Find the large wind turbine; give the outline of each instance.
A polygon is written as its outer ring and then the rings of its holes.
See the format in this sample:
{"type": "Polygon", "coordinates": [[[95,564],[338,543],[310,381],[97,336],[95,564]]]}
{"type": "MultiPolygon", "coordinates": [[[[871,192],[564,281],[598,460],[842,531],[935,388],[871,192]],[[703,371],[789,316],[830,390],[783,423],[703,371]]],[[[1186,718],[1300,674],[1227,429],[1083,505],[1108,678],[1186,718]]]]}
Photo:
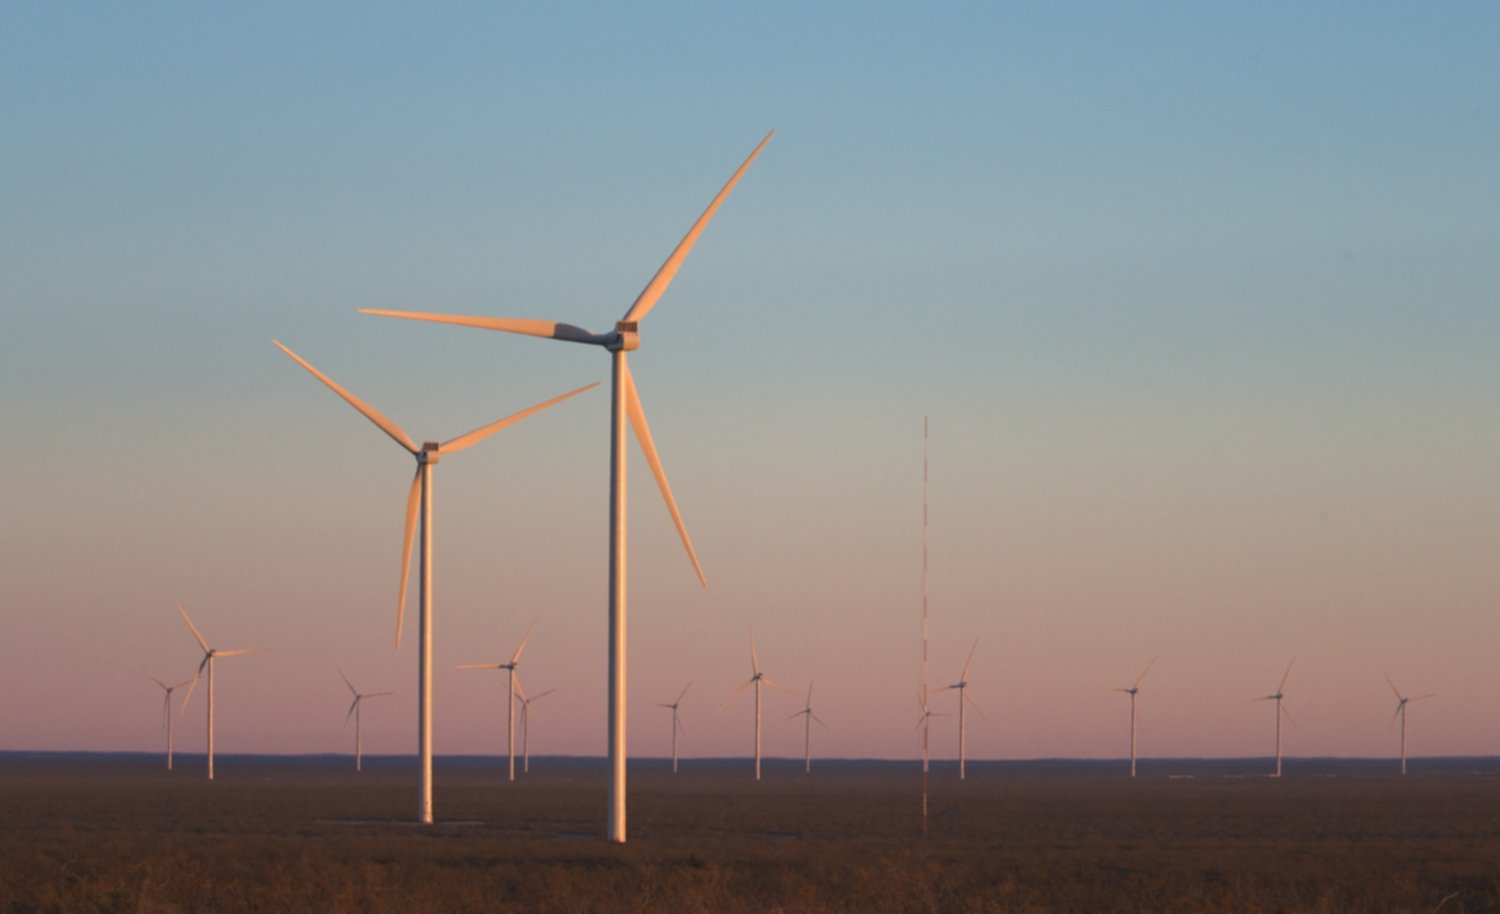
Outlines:
{"type": "Polygon", "coordinates": [[[1408,697],[1402,694],[1386,673],[1385,678],[1395,694],[1398,700],[1392,722],[1393,727],[1399,717],[1400,724],[1400,750],[1401,774],[1405,775],[1407,771],[1406,709],[1409,702],[1434,697],[1433,693],[1414,697],[1408,697]]]}
{"type": "Polygon", "coordinates": [[[680,723],[679,714],[680,702],[692,684],[691,680],[672,703],[661,703],[657,706],[672,710],[672,735],[671,739],[672,753],[672,770],[674,774],[678,772],[678,751],[677,740],[679,731],[686,732],[680,723]]]}
{"type": "Polygon", "coordinates": [[[1284,686],[1292,666],[1290,661],[1283,677],[1274,693],[1255,700],[1266,701],[1274,700],[1276,704],[1276,726],[1275,733],[1276,761],[1274,777],[1278,778],[1282,777],[1282,752],[1281,721],[1284,714],[1291,721],[1290,712],[1283,706],[1284,686]]]}
{"type": "Polygon", "coordinates": [[[1136,777],[1136,733],[1137,717],[1136,698],[1141,684],[1157,658],[1153,659],[1131,687],[1113,689],[1116,691],[1128,694],[1130,698],[1130,773],[1131,778],[1136,777]]]}
{"type": "Polygon", "coordinates": [[[409,452],[416,460],[417,470],[409,491],[406,509],[395,643],[400,646],[414,532],[419,506],[422,512],[419,575],[419,702],[418,717],[419,775],[419,822],[432,824],[432,742],[431,719],[432,600],[433,578],[432,549],[433,511],[433,469],[442,456],[454,454],[482,441],[502,429],[596,386],[597,382],[543,402],[443,443],[428,441],[419,446],[395,423],[362,401],[283,345],[273,340],[277,347],[342,398],[409,452]]]}
{"type": "Polygon", "coordinates": [[[518,692],[522,701],[526,700],[519,684],[517,669],[518,662],[526,644],[539,619],[539,616],[526,631],[509,662],[469,664],[460,665],[459,669],[491,669],[508,671],[507,710],[506,721],[507,725],[508,777],[510,781],[515,781],[515,708],[518,692]]]}
{"type": "Polygon", "coordinates": [[[958,713],[959,733],[959,772],[961,780],[966,778],[966,705],[973,705],[978,713],[984,718],[983,711],[967,691],[969,670],[977,644],[977,638],[963,667],[958,683],[943,687],[943,690],[956,690],[959,694],[959,709],[958,713]]]}
{"type": "Polygon", "coordinates": [[[171,710],[172,693],[177,689],[190,683],[191,679],[172,685],[167,684],[149,672],[142,670],[147,676],[164,690],[163,713],[163,725],[166,732],[166,770],[172,770],[174,749],[173,740],[173,726],[171,710]]]}
{"type": "Polygon", "coordinates": [[[612,384],[610,448],[609,568],[608,751],[610,766],[608,793],[607,839],[623,843],[626,839],[626,657],[627,596],[626,575],[626,468],[625,427],[629,422],[656,480],[691,561],[703,586],[707,584],[664,473],[627,363],[626,354],[639,347],[639,324],[657,303],[719,207],[773,135],[774,130],[761,141],[715,197],[651,279],[613,331],[595,334],[574,325],[542,320],[458,316],[371,309],[362,309],[363,313],[489,329],[604,347],[612,356],[612,384]]]}
{"type": "Polygon", "coordinates": [[[810,773],[811,745],[811,726],[814,721],[826,729],[830,726],[816,716],[812,707],[811,698],[814,683],[810,682],[804,709],[788,716],[787,721],[800,716],[804,717],[804,767],[805,773],[810,773]]]}
{"type": "Polygon", "coordinates": [[[528,697],[517,683],[518,695],[521,708],[520,718],[523,767],[523,773],[529,773],[529,718],[531,705],[543,698],[555,692],[556,688],[546,690],[536,695],[528,697]]]}
{"type": "Polygon", "coordinates": [[[346,715],[345,726],[347,726],[350,717],[353,717],[355,724],[355,749],[356,771],[362,771],[362,750],[361,719],[362,701],[368,698],[387,696],[395,694],[391,692],[360,693],[348,678],[342,671],[338,670],[340,676],[346,684],[353,695],[353,700],[346,715]]]}
{"type": "Polygon", "coordinates": [[[796,694],[789,689],[767,678],[759,668],[752,630],[750,634],[750,648],[752,667],[752,676],[739,686],[725,701],[718,710],[722,711],[726,707],[747,687],[754,686],[755,707],[754,722],[754,765],[755,779],[760,781],[762,764],[761,745],[762,702],[761,691],[762,684],[792,694],[796,694]]]}
{"type": "Polygon", "coordinates": [[[176,606],[204,654],[197,671],[189,683],[188,690],[183,702],[183,709],[185,709],[199,678],[207,671],[207,776],[210,781],[214,779],[214,662],[216,658],[227,657],[252,653],[257,649],[233,649],[225,650],[210,648],[179,602],[176,606]]]}

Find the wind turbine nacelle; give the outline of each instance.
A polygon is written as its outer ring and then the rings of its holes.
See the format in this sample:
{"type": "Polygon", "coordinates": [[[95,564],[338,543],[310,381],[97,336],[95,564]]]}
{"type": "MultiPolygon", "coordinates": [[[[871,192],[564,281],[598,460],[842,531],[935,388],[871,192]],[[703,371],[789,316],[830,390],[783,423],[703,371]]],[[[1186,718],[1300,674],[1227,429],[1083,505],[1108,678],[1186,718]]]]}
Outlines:
{"type": "Polygon", "coordinates": [[[423,442],[419,457],[419,461],[430,465],[434,465],[440,462],[440,442],[423,442]]]}
{"type": "Polygon", "coordinates": [[[633,351],[639,348],[638,327],[638,321],[621,321],[616,324],[615,333],[605,347],[611,351],[633,351]]]}

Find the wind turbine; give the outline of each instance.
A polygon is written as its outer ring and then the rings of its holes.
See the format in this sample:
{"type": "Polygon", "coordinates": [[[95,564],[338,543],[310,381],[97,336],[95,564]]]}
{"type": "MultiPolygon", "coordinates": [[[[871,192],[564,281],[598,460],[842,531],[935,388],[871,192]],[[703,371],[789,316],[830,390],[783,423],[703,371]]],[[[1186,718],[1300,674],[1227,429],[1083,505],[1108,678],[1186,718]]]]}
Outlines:
{"type": "Polygon", "coordinates": [[[1274,777],[1278,778],[1282,777],[1282,754],[1281,721],[1284,714],[1289,721],[1292,720],[1290,713],[1283,705],[1283,694],[1284,686],[1293,663],[1289,662],[1286,672],[1274,693],[1255,700],[1260,701],[1274,700],[1276,704],[1276,764],[1274,777]]]}
{"type": "Polygon", "coordinates": [[[977,644],[977,638],[967,658],[958,682],[943,688],[942,690],[956,690],[959,694],[959,710],[958,714],[959,732],[959,772],[961,781],[966,778],[966,705],[970,703],[983,718],[983,711],[967,691],[969,670],[977,644]]]}
{"type": "Polygon", "coordinates": [[[529,773],[529,718],[530,708],[533,703],[555,692],[557,689],[549,689],[534,696],[527,697],[517,684],[518,694],[521,705],[521,713],[520,717],[522,740],[523,773],[529,773]]]}
{"type": "Polygon", "coordinates": [[[739,686],[725,701],[718,710],[722,711],[726,707],[746,688],[753,685],[755,700],[754,731],[754,763],[755,779],[761,780],[761,739],[762,703],[761,690],[762,684],[792,694],[796,694],[789,689],[769,679],[760,671],[752,631],[750,635],[750,646],[752,666],[752,676],[739,686]]]}
{"type": "Polygon", "coordinates": [[[762,140],[718,193],[613,329],[605,333],[593,333],[574,325],[541,320],[456,316],[361,308],[362,313],[459,325],[599,346],[611,353],[612,377],[610,449],[609,558],[608,754],[610,767],[607,806],[607,840],[622,843],[626,840],[627,607],[626,554],[627,529],[625,428],[628,421],[653,473],[699,580],[706,588],[706,581],[676,504],[656,450],[625,356],[639,347],[639,324],[657,303],[719,207],[772,136],[773,131],[762,140]]]}
{"type": "Polygon", "coordinates": [[[338,670],[340,676],[346,684],[354,697],[347,714],[344,724],[346,727],[351,716],[355,722],[355,745],[356,771],[362,771],[361,709],[363,700],[369,698],[387,696],[395,694],[391,692],[382,692],[361,694],[342,671],[338,670]]]}
{"type": "Polygon", "coordinates": [[[474,664],[461,665],[459,669],[487,669],[504,670],[508,672],[507,713],[507,739],[509,780],[515,781],[515,730],[514,723],[516,698],[519,692],[524,703],[524,693],[520,687],[517,671],[519,659],[534,628],[539,620],[539,616],[526,631],[508,663],[474,664]]]}
{"type": "Polygon", "coordinates": [[[1132,778],[1136,777],[1136,730],[1137,718],[1136,699],[1140,686],[1147,674],[1158,658],[1154,658],[1130,688],[1117,688],[1113,690],[1130,695],[1130,774],[1132,778]]]}
{"type": "Polygon", "coordinates": [[[176,606],[204,654],[196,673],[188,684],[188,691],[183,702],[183,710],[187,706],[197,682],[206,669],[207,675],[207,776],[210,781],[214,779],[214,660],[218,658],[254,653],[257,649],[235,649],[225,650],[210,648],[179,602],[176,606]]]}
{"type": "Polygon", "coordinates": [[[692,684],[691,680],[672,703],[662,703],[657,706],[672,710],[672,735],[671,739],[672,749],[672,770],[674,774],[678,772],[678,760],[677,739],[679,731],[685,732],[685,728],[680,724],[679,713],[680,702],[692,684]]]}
{"type": "Polygon", "coordinates": [[[433,469],[442,456],[457,453],[526,418],[596,386],[597,382],[543,402],[443,443],[428,441],[419,446],[395,423],[362,401],[283,345],[273,340],[277,347],[342,398],[409,452],[416,459],[417,469],[407,498],[395,643],[399,649],[410,566],[414,529],[420,505],[422,517],[419,574],[419,625],[420,629],[418,735],[419,757],[419,822],[432,824],[432,736],[431,727],[432,591],[433,469]]]}
{"type": "Polygon", "coordinates": [[[800,716],[804,717],[804,767],[805,773],[810,773],[811,745],[811,723],[816,722],[822,727],[829,728],[827,724],[815,715],[812,708],[811,697],[813,690],[813,683],[810,681],[804,709],[788,716],[787,721],[800,716]]]}
{"type": "Polygon", "coordinates": [[[166,731],[167,746],[166,761],[167,770],[173,770],[173,755],[174,751],[172,714],[170,709],[172,692],[193,681],[191,679],[172,685],[167,684],[149,672],[142,670],[147,676],[164,690],[163,715],[163,725],[166,731]]]}
{"type": "Polygon", "coordinates": [[[1406,710],[1409,702],[1434,697],[1433,693],[1414,697],[1404,696],[1391,680],[1388,674],[1383,674],[1398,699],[1398,703],[1391,723],[1393,727],[1399,717],[1400,722],[1401,746],[1401,774],[1405,775],[1407,771],[1406,721],[1406,710]]]}

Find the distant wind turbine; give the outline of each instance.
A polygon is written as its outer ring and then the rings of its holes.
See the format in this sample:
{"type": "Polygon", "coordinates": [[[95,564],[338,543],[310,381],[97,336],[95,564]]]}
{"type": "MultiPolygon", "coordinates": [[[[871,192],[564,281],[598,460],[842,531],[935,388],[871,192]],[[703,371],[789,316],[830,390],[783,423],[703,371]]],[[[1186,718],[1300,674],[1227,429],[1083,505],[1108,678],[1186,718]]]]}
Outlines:
{"type": "Polygon", "coordinates": [[[459,669],[491,669],[508,671],[507,706],[506,721],[507,725],[508,779],[515,781],[515,709],[518,693],[522,696],[521,700],[525,702],[524,693],[520,687],[517,670],[518,662],[526,644],[539,619],[539,616],[526,631],[508,663],[481,663],[460,665],[459,669]]]}
{"type": "Polygon", "coordinates": [[[198,680],[207,671],[207,776],[209,780],[214,780],[214,660],[220,658],[254,653],[258,649],[234,649],[226,650],[210,648],[179,602],[176,607],[189,628],[204,654],[196,673],[188,684],[188,690],[183,702],[184,711],[198,680]]]}
{"type": "Polygon", "coordinates": [[[810,682],[804,709],[788,716],[787,721],[800,716],[804,718],[804,771],[810,774],[811,744],[811,726],[814,721],[826,729],[830,726],[816,716],[812,708],[811,697],[814,685],[810,682]]]}
{"type": "Polygon", "coordinates": [[[773,681],[766,677],[759,667],[752,630],[750,634],[750,647],[752,667],[752,676],[734,690],[719,708],[720,712],[727,707],[744,689],[753,685],[755,702],[754,727],[754,772],[756,781],[761,780],[762,757],[761,748],[762,701],[761,690],[762,684],[790,694],[796,694],[791,690],[773,681]]]}
{"type": "Polygon", "coordinates": [[[593,333],[574,325],[541,320],[456,316],[361,308],[362,313],[480,328],[598,346],[612,354],[611,430],[610,435],[608,730],[607,747],[610,769],[606,839],[619,843],[626,842],[626,725],[627,721],[626,640],[627,625],[626,548],[626,423],[633,429],[701,584],[707,585],[658,456],[625,356],[639,347],[639,324],[658,302],[717,210],[774,134],[772,130],[738,168],[671,253],[611,332],[593,333]]]}
{"type": "Polygon", "coordinates": [[[521,711],[520,715],[522,755],[523,761],[523,773],[529,773],[529,720],[531,705],[543,698],[554,693],[557,689],[548,689],[536,695],[528,697],[519,688],[519,682],[517,685],[521,711]]]}
{"type": "Polygon", "coordinates": [[[420,633],[418,694],[419,799],[418,820],[424,824],[432,824],[432,685],[431,680],[433,563],[432,558],[433,502],[433,469],[442,456],[457,453],[526,418],[596,386],[591,384],[535,405],[512,415],[443,443],[429,441],[419,446],[395,423],[365,403],[283,345],[273,340],[277,347],[342,398],[409,452],[416,459],[417,469],[407,499],[395,643],[400,646],[414,532],[420,504],[421,522],[419,577],[419,623],[420,633]]]}
{"type": "Polygon", "coordinates": [[[1130,688],[1114,688],[1115,691],[1129,694],[1130,700],[1130,773],[1131,778],[1136,777],[1137,758],[1136,747],[1136,728],[1138,717],[1136,703],[1136,697],[1147,674],[1158,658],[1154,658],[1130,688]]]}
{"type": "Polygon", "coordinates": [[[346,715],[344,725],[347,726],[350,717],[353,717],[355,724],[355,749],[356,771],[362,771],[362,751],[361,718],[362,703],[365,699],[392,695],[392,692],[360,693],[344,673],[338,670],[340,676],[346,684],[353,695],[353,700],[346,715]]]}
{"type": "Polygon", "coordinates": [[[1406,775],[1407,769],[1406,709],[1409,702],[1435,697],[1432,693],[1414,697],[1408,697],[1402,694],[1386,673],[1385,678],[1399,700],[1390,726],[1394,726],[1398,718],[1400,722],[1400,752],[1401,774],[1406,775]]]}
{"type": "Polygon", "coordinates": [[[681,725],[679,717],[679,707],[682,699],[692,684],[691,680],[672,703],[662,703],[657,706],[672,710],[672,735],[671,739],[672,751],[672,773],[678,773],[678,753],[677,740],[679,731],[685,733],[685,728],[681,725]]]}
{"type": "Polygon", "coordinates": [[[1276,722],[1275,737],[1276,759],[1274,777],[1278,778],[1282,777],[1282,749],[1281,722],[1283,715],[1290,721],[1292,720],[1291,713],[1283,706],[1284,686],[1293,663],[1290,662],[1280,683],[1274,693],[1255,700],[1268,701],[1274,700],[1276,704],[1276,722]]]}
{"type": "Polygon", "coordinates": [[[976,638],[963,668],[958,682],[945,687],[943,690],[956,690],[959,694],[959,709],[958,713],[959,733],[959,771],[961,780],[966,779],[966,705],[972,705],[982,718],[986,717],[978,704],[967,692],[969,671],[977,644],[976,638]]]}
{"type": "Polygon", "coordinates": [[[147,676],[164,690],[163,711],[163,726],[166,732],[166,770],[172,770],[174,749],[173,740],[173,725],[171,709],[172,694],[175,690],[191,683],[191,679],[172,685],[167,684],[149,672],[142,670],[147,676]]]}

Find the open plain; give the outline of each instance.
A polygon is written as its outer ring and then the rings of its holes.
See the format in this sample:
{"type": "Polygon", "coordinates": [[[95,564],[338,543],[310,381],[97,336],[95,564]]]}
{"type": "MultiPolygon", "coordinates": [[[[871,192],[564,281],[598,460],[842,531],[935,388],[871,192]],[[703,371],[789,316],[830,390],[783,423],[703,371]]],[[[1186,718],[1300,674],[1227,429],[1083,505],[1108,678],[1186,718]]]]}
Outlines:
{"type": "Polygon", "coordinates": [[[222,758],[218,781],[204,780],[201,759],[182,755],[172,773],[153,757],[35,755],[0,758],[0,909],[6,912],[463,911],[781,911],[1441,911],[1445,914],[1500,910],[1500,763],[1493,760],[1418,761],[1403,779],[1386,762],[1292,760],[1282,781],[1261,776],[1265,763],[1146,760],[1137,781],[1121,776],[1119,764],[1054,762],[972,764],[967,782],[939,763],[932,774],[930,834],[920,836],[919,773],[912,763],[826,763],[805,776],[797,763],[774,761],[756,784],[744,762],[688,760],[676,777],[660,763],[643,762],[631,770],[631,843],[616,847],[601,840],[606,772],[599,761],[533,759],[533,772],[507,784],[501,765],[489,760],[438,759],[435,827],[412,826],[416,793],[411,759],[369,759],[360,775],[343,758],[222,758]]]}

